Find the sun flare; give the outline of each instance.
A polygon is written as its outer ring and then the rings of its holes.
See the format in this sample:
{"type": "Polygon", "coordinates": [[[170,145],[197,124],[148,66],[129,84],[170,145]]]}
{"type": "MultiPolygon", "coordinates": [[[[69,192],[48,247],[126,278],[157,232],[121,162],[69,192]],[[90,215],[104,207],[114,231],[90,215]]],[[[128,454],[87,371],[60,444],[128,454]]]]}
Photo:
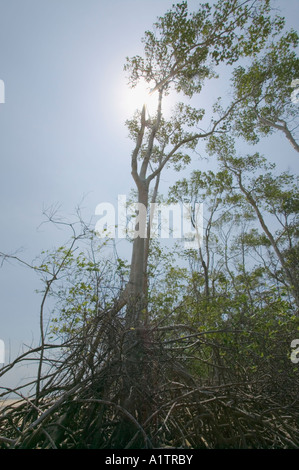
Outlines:
{"type": "MultiPolygon", "coordinates": [[[[158,107],[159,95],[158,90],[151,94],[152,86],[144,81],[140,81],[134,88],[130,88],[127,84],[123,84],[119,87],[117,95],[117,104],[121,111],[127,118],[131,118],[135,111],[141,111],[144,104],[146,105],[147,113],[147,118],[155,117],[158,107]]],[[[164,117],[167,117],[171,112],[173,104],[173,98],[164,95],[162,102],[162,112],[164,117]]]]}
{"type": "Polygon", "coordinates": [[[150,115],[155,113],[157,109],[158,101],[158,94],[156,93],[151,94],[151,89],[149,85],[144,82],[140,82],[137,86],[133,88],[126,91],[124,100],[127,111],[131,114],[137,110],[141,110],[144,104],[146,105],[147,111],[150,115]]]}

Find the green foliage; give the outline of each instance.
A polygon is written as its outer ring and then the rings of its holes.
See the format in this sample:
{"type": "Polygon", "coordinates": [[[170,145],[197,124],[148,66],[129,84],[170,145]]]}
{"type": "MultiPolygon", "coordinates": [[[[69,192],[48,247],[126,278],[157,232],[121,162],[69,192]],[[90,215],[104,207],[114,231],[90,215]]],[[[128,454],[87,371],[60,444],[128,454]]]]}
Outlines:
{"type": "MultiPolygon", "coordinates": [[[[105,254],[105,245],[93,235],[86,245],[75,244],[71,249],[64,245],[53,252],[43,253],[44,258],[40,266],[46,274],[55,272],[55,267],[60,266],[59,274],[51,285],[49,296],[53,298],[54,307],[50,317],[49,339],[62,338],[67,339],[78,334],[100,314],[110,307],[123,288],[128,276],[128,265],[126,261],[118,257],[114,258],[105,254]]],[[[49,282],[45,279],[47,286],[49,282]]]]}
{"type": "Polygon", "coordinates": [[[252,56],[263,48],[269,35],[278,33],[283,28],[283,20],[278,17],[271,17],[269,0],[262,1],[257,4],[249,1],[242,2],[224,1],[220,0],[212,7],[208,4],[201,4],[196,12],[189,12],[187,2],[183,2],[176,5],[155,23],[155,31],[147,31],[143,39],[144,49],[144,57],[136,56],[127,60],[125,68],[129,73],[129,81],[133,87],[142,78],[154,87],[163,82],[167,90],[172,82],[177,91],[183,91],[186,95],[191,97],[194,93],[199,93],[205,79],[213,76],[212,65],[222,63],[233,64],[242,56],[252,56]]]}
{"type": "MultiPolygon", "coordinates": [[[[293,80],[299,76],[299,60],[294,50],[298,45],[298,37],[297,33],[291,30],[269,46],[266,53],[263,56],[256,59],[246,68],[242,66],[238,66],[233,72],[232,83],[235,95],[239,99],[243,98],[240,104],[235,110],[234,128],[237,135],[242,137],[250,143],[254,144],[259,141],[260,136],[269,135],[276,130],[275,125],[280,125],[285,122],[292,121],[298,116],[298,112],[297,105],[291,101],[291,95],[293,90],[291,86],[293,80]]],[[[292,129],[297,125],[292,122],[292,129]]]]}

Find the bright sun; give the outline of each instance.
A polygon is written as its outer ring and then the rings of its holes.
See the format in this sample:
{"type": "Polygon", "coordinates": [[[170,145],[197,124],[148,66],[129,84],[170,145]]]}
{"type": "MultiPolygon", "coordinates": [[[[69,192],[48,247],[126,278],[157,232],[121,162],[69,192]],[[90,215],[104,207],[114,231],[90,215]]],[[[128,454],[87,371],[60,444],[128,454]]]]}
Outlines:
{"type": "MultiPolygon", "coordinates": [[[[146,104],[147,110],[147,118],[155,115],[157,111],[158,103],[158,93],[157,91],[151,94],[151,88],[149,84],[145,82],[140,82],[136,87],[131,89],[127,85],[123,85],[119,90],[118,101],[118,106],[120,106],[122,111],[125,115],[126,119],[131,118],[136,110],[141,111],[144,104],[146,104]]],[[[166,98],[164,95],[162,106],[163,115],[168,114],[171,110],[171,100],[168,95],[166,98]]]]}
{"type": "Polygon", "coordinates": [[[125,94],[124,100],[124,104],[126,108],[130,115],[136,110],[141,110],[144,104],[146,104],[147,110],[150,115],[155,113],[157,109],[158,99],[158,93],[150,94],[150,88],[148,84],[144,82],[140,82],[136,87],[132,89],[128,89],[125,94]]]}

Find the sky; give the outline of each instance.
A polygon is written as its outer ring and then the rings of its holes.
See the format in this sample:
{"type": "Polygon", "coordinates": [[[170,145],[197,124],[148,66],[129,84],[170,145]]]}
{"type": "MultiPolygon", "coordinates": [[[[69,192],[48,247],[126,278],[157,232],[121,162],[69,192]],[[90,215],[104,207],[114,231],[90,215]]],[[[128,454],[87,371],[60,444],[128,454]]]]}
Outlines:
{"type": "MultiPolygon", "coordinates": [[[[0,210],[1,216],[0,253],[16,253],[29,262],[42,251],[57,246],[67,238],[65,233],[43,223],[43,209],[58,205],[63,216],[71,217],[79,204],[88,218],[93,215],[97,204],[104,202],[116,203],[118,194],[128,194],[133,186],[130,173],[130,160],[133,144],[128,138],[124,121],[131,116],[133,109],[123,68],[126,57],[142,53],[140,40],[146,30],[151,28],[158,15],[163,15],[172,5],[174,0],[0,0],[0,79],[5,85],[5,103],[0,105],[0,210]]],[[[5,263],[0,270],[0,337],[6,344],[6,363],[23,344],[38,343],[39,334],[38,329],[40,296],[34,292],[40,286],[36,274],[15,263],[5,263]]],[[[270,149],[268,141],[264,147],[272,152],[274,160],[285,169],[298,172],[298,157],[290,151],[280,136],[274,136],[270,149]]],[[[276,5],[286,17],[288,26],[298,30],[298,0],[276,0],[276,5]]],[[[201,105],[212,101],[214,93],[221,91],[221,84],[203,97],[201,105]]],[[[191,0],[187,2],[192,10],[199,2],[191,0]]],[[[165,185],[169,184],[171,178],[167,175],[162,177],[165,185]]]]}

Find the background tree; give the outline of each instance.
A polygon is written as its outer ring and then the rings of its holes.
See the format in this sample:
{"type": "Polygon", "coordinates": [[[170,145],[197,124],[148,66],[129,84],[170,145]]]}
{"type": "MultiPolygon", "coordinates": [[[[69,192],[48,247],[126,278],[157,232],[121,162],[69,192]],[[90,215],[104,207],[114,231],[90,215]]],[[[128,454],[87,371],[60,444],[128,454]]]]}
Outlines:
{"type": "Polygon", "coordinates": [[[271,171],[276,166],[267,163],[266,159],[257,154],[237,158],[232,139],[220,138],[211,138],[209,145],[210,151],[218,155],[221,164],[233,177],[231,188],[232,193],[236,192],[235,185],[244,198],[247,204],[254,212],[263,231],[265,243],[270,244],[283,272],[282,282],[288,284],[291,289],[295,300],[298,306],[298,280],[296,271],[284,255],[293,252],[298,242],[298,178],[287,173],[276,175],[271,171]],[[270,215],[271,229],[267,220],[267,214],[270,215]]]}
{"type": "Polygon", "coordinates": [[[297,136],[298,119],[298,104],[293,97],[294,87],[293,83],[299,75],[299,61],[295,51],[298,44],[298,36],[296,32],[290,31],[268,47],[266,53],[256,59],[247,67],[239,66],[234,70],[232,81],[235,97],[245,97],[235,109],[234,127],[236,134],[252,144],[259,142],[259,136],[266,136],[278,131],[283,133],[293,148],[298,152],[299,148],[297,136]]]}

